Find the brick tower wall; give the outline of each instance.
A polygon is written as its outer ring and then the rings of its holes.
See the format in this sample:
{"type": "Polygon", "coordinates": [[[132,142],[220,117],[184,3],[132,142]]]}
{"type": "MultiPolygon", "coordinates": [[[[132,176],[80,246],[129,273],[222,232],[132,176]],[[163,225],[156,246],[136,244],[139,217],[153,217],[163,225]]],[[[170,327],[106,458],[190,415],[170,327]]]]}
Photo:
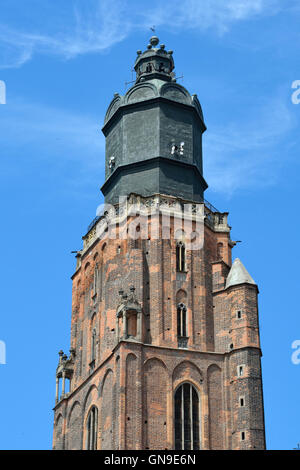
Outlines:
{"type": "MultiPolygon", "coordinates": [[[[171,239],[153,239],[145,238],[134,240],[120,238],[105,240],[91,237],[80,258],[73,279],[71,346],[75,350],[71,391],[56,404],[54,422],[54,449],[77,449],[86,447],[86,420],[92,405],[98,408],[97,449],[174,449],[174,392],[181,383],[188,382],[193,384],[199,393],[201,414],[200,421],[202,449],[265,448],[264,430],[256,286],[243,285],[225,289],[225,283],[231,264],[230,232],[227,225],[205,223],[202,249],[186,251],[186,271],[176,273],[176,241],[172,235],[174,221],[171,217],[171,239]],[[141,337],[139,341],[117,337],[122,326],[117,314],[121,302],[120,291],[129,292],[130,286],[134,286],[136,299],[141,307],[141,337]],[[187,307],[188,329],[188,349],[177,348],[177,303],[184,303],[187,307]],[[96,331],[95,358],[91,357],[93,329],[96,331]],[[240,365],[244,366],[242,378],[236,375],[240,365]],[[236,310],[242,311],[242,318],[237,321],[236,310]],[[240,407],[239,397],[244,397],[245,406],[240,407]],[[245,432],[245,439],[241,441],[241,432],[245,432]]],[[[117,225],[115,229],[117,237],[121,228],[117,225]]]]}

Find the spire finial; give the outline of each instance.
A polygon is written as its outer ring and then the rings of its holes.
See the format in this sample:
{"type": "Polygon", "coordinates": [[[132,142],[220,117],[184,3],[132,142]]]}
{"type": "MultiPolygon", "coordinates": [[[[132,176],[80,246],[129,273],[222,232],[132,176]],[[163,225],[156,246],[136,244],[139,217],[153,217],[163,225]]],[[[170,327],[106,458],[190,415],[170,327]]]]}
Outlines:
{"type": "Polygon", "coordinates": [[[150,43],[152,47],[154,47],[158,45],[159,43],[159,38],[156,36],[152,36],[150,39],[150,43]]]}

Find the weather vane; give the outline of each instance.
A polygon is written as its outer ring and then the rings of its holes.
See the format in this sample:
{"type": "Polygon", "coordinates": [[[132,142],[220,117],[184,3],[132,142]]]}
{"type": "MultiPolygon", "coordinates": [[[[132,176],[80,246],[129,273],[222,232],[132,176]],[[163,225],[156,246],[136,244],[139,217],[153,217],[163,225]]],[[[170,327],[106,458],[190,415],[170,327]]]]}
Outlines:
{"type": "Polygon", "coordinates": [[[151,28],[150,26],[150,29],[154,34],[156,29],[155,26],[155,25],[154,24],[151,28]]]}

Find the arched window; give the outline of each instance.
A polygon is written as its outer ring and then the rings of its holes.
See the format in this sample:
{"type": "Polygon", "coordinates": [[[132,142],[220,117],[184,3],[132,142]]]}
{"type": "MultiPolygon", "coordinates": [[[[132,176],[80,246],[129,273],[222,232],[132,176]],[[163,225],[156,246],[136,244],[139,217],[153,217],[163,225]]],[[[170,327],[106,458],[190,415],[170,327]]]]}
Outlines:
{"type": "Polygon", "coordinates": [[[176,248],[176,268],[177,272],[184,272],[185,270],[185,247],[184,243],[180,241],[180,242],[177,243],[176,248]]]}
{"type": "Polygon", "coordinates": [[[86,446],[87,450],[97,450],[97,438],[98,416],[98,412],[97,407],[93,406],[89,413],[87,421],[87,442],[86,446]]]}
{"type": "Polygon", "coordinates": [[[181,303],[177,305],[177,333],[178,337],[187,337],[187,310],[185,305],[181,303]]]}
{"type": "Polygon", "coordinates": [[[179,387],[175,393],[174,408],[175,443],[175,450],[200,450],[199,416],[200,412],[199,407],[199,396],[194,386],[189,383],[185,383],[179,387]]]}

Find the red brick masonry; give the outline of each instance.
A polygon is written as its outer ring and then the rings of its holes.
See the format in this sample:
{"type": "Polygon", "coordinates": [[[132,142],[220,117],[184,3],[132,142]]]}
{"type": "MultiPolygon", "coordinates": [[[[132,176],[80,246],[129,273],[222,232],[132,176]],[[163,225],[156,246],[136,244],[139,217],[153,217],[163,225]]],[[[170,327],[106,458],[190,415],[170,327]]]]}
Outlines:
{"type": "MultiPolygon", "coordinates": [[[[200,397],[200,440],[202,449],[265,449],[265,439],[257,298],[258,290],[256,284],[244,282],[226,287],[226,281],[231,265],[231,250],[234,244],[230,239],[230,229],[227,224],[227,214],[217,222],[216,214],[212,214],[215,219],[207,219],[204,226],[204,240],[202,249],[186,251],[186,267],[184,272],[176,272],[176,241],[172,232],[170,239],[143,239],[143,230],[139,240],[124,239],[100,240],[95,234],[84,237],[85,247],[78,256],[77,268],[73,278],[71,345],[74,352],[70,367],[72,371],[70,392],[61,397],[55,407],[54,428],[54,449],[86,449],[86,422],[89,411],[94,404],[98,409],[97,449],[174,449],[174,390],[186,380],[194,385],[200,397]],[[126,338],[122,332],[122,319],[118,314],[127,302],[136,302],[140,307],[140,332],[134,337],[126,338]],[[188,348],[179,348],[177,334],[177,303],[184,303],[187,308],[188,348]],[[95,359],[91,355],[93,329],[95,333],[95,359]]],[[[174,226],[172,217],[171,232],[174,226]]]]}

